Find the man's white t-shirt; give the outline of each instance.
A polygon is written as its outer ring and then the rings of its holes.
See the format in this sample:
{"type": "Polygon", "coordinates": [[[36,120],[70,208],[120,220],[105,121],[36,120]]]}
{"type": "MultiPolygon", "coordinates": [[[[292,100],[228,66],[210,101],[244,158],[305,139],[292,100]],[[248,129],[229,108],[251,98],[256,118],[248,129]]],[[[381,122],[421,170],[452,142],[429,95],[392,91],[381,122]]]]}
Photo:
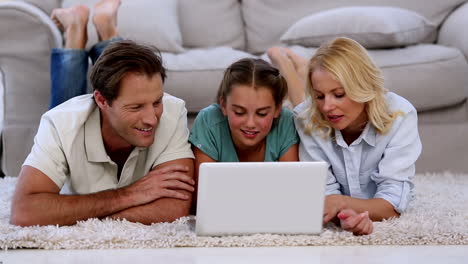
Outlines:
{"type": "Polygon", "coordinates": [[[118,168],[116,163],[111,160],[105,150],[101,132],[100,110],[94,102],[93,95],[88,94],[73,98],[47,112],[42,116],[38,131],[35,137],[31,152],[26,159],[23,165],[29,165],[39,170],[48,176],[61,189],[61,193],[70,194],[87,194],[109,189],[121,188],[134,182],[146,175],[153,167],[168,161],[185,158],[194,158],[188,139],[189,133],[187,125],[187,112],[184,101],[165,93],[163,99],[163,112],[156,130],[154,143],[148,148],[135,147],[129,156],[122,170],[120,177],[117,177],[118,168]]]}

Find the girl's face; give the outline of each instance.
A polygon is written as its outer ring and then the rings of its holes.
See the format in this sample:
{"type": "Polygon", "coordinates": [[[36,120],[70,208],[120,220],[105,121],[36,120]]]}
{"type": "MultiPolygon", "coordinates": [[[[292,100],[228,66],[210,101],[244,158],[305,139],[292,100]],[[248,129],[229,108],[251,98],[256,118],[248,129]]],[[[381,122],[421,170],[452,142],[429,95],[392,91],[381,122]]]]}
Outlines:
{"type": "Polygon", "coordinates": [[[250,86],[244,85],[235,85],[232,89],[230,94],[226,96],[225,100],[221,99],[221,107],[224,114],[228,119],[232,139],[236,148],[244,150],[260,148],[271,129],[274,118],[278,117],[282,108],[276,105],[272,93],[268,88],[260,87],[256,89],[250,86]]]}
{"type": "Polygon", "coordinates": [[[334,129],[341,130],[346,133],[354,133],[360,131],[367,122],[367,115],[365,111],[365,104],[353,101],[347,96],[343,87],[339,82],[335,80],[331,74],[322,69],[318,68],[311,75],[311,79],[316,99],[317,107],[324,117],[334,129]]]}

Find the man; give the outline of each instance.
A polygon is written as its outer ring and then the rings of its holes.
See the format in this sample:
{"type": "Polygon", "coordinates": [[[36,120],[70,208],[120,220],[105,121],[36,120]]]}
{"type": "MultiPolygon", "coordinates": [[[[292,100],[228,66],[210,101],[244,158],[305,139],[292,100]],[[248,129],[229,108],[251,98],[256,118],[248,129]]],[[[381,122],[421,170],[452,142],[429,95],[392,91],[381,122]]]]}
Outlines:
{"type": "Polygon", "coordinates": [[[151,48],[128,41],[120,41],[109,45],[93,67],[90,78],[94,89],[94,94],[76,97],[43,114],[33,147],[21,170],[12,204],[11,223],[19,226],[42,225],[71,225],[80,220],[96,217],[103,218],[125,219],[146,224],[164,221],[171,221],[189,214],[194,182],[193,177],[193,156],[188,143],[187,114],[183,100],[164,94],[163,87],[165,72],[160,56],[151,48]]]}

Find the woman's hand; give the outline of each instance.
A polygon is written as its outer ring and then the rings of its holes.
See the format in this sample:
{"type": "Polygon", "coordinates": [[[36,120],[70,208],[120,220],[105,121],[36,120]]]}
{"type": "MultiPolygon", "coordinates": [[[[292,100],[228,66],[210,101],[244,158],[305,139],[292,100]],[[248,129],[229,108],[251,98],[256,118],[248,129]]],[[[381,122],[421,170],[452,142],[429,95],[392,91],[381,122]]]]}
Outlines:
{"type": "Polygon", "coordinates": [[[369,216],[368,211],[358,214],[354,210],[350,209],[345,209],[341,211],[337,215],[340,220],[341,227],[345,230],[352,232],[355,235],[367,235],[373,233],[373,223],[369,216]]]}
{"type": "Polygon", "coordinates": [[[323,219],[323,223],[325,224],[335,219],[340,211],[341,211],[346,208],[345,197],[346,196],[336,194],[332,194],[325,197],[325,205],[323,219]]]}

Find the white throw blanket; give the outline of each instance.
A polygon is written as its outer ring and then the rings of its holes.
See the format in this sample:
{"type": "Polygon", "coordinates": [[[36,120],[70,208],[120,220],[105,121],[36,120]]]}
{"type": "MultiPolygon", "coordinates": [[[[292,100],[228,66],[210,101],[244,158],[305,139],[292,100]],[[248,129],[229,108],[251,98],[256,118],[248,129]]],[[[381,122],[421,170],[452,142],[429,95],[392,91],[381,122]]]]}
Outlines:
{"type": "Polygon", "coordinates": [[[21,228],[9,224],[10,205],[16,179],[8,177],[0,180],[0,247],[4,249],[11,248],[75,249],[145,248],[178,247],[225,247],[288,246],[364,245],[468,245],[468,175],[456,175],[448,173],[436,174],[415,175],[415,199],[411,202],[407,212],[399,218],[381,222],[374,222],[374,233],[367,236],[355,236],[332,225],[327,225],[320,236],[260,234],[245,236],[205,237],[197,237],[193,230],[193,217],[184,217],[172,223],[162,223],[149,226],[123,221],[90,219],[86,221],[82,221],[73,226],[61,227],[56,226],[32,227],[21,228]]]}

